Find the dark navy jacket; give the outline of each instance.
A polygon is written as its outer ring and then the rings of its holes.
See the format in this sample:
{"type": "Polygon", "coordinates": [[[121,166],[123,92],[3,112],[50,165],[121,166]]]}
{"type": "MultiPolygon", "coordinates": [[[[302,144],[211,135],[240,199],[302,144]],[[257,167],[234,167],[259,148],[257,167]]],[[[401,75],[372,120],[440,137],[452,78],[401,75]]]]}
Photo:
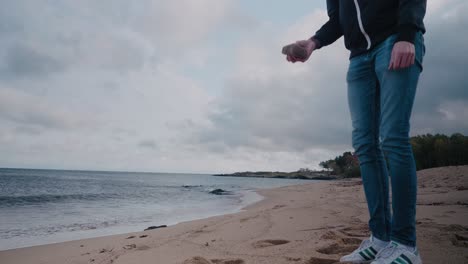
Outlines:
{"type": "Polygon", "coordinates": [[[344,35],[346,48],[351,51],[351,58],[361,54],[367,52],[393,34],[398,34],[398,41],[403,41],[414,42],[415,35],[418,30],[425,34],[425,29],[423,21],[426,11],[426,0],[327,0],[327,6],[329,21],[322,26],[312,38],[317,43],[319,48],[331,44],[339,38],[344,35]]]}

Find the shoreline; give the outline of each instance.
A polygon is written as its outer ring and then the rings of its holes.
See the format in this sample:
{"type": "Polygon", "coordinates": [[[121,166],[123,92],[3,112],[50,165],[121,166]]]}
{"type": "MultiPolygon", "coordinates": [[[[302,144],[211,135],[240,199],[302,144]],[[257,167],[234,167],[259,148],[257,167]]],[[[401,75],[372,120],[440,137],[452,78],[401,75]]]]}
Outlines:
{"type": "MultiPolygon", "coordinates": [[[[37,240],[44,239],[51,242],[40,244],[30,245],[4,249],[0,249],[0,252],[11,250],[24,249],[33,247],[46,246],[63,243],[72,242],[83,240],[124,235],[147,231],[146,229],[154,225],[150,223],[142,224],[131,226],[119,226],[103,228],[102,229],[82,230],[77,231],[73,234],[75,238],[69,239],[59,239],[65,237],[68,233],[60,233],[50,237],[37,237],[37,240]],[[94,235],[88,235],[85,233],[97,233],[94,235]],[[117,230],[130,230],[129,231],[120,232],[117,230]],[[109,230],[116,230],[110,234],[109,230]],[[137,230],[132,230],[129,229],[139,229],[137,230]]],[[[260,195],[258,191],[271,189],[271,188],[259,189],[241,190],[233,195],[239,195],[240,199],[239,204],[230,210],[225,210],[208,214],[200,217],[196,216],[187,215],[186,219],[175,222],[168,222],[160,225],[171,227],[177,225],[177,224],[205,219],[218,216],[222,216],[242,212],[247,207],[263,200],[264,196],[260,195]]]]}
{"type": "MultiPolygon", "coordinates": [[[[194,219],[184,220],[176,223],[170,224],[163,228],[158,228],[158,230],[166,229],[174,227],[178,225],[188,224],[199,221],[208,220],[212,218],[223,217],[227,217],[231,215],[235,215],[244,212],[253,208],[259,203],[267,199],[268,194],[275,191],[276,189],[280,189],[286,187],[291,187],[303,185],[304,184],[295,184],[291,185],[273,188],[259,188],[251,190],[243,191],[241,192],[248,193],[252,193],[258,196],[255,201],[247,202],[249,204],[243,205],[239,208],[233,209],[233,212],[227,213],[220,213],[205,217],[194,219]]],[[[86,238],[74,239],[65,241],[29,246],[15,248],[3,250],[0,250],[0,258],[2,253],[10,251],[19,251],[31,249],[44,247],[45,248],[52,246],[56,246],[64,244],[83,242],[90,240],[103,239],[110,239],[118,237],[120,238],[123,236],[127,237],[136,235],[140,234],[143,235],[148,232],[153,232],[156,230],[140,230],[142,231],[127,232],[115,234],[107,235],[95,236],[86,238]]],[[[315,184],[307,180],[306,184],[315,184]]],[[[241,204],[245,202],[242,200],[241,204]]],[[[242,195],[245,197],[245,194],[242,195]]],[[[315,182],[318,183],[319,181],[315,182]]]]}
{"type": "MultiPolygon", "coordinates": [[[[20,263],[24,264],[33,263],[56,264],[71,263],[103,263],[124,264],[128,263],[197,264],[231,264],[264,263],[274,264],[291,263],[308,264],[335,263],[340,256],[355,249],[363,238],[369,235],[367,227],[367,209],[360,179],[307,183],[270,189],[260,189],[255,191],[265,198],[244,207],[240,212],[179,223],[167,228],[30,247],[0,251],[0,260],[1,264],[20,263]]],[[[468,217],[468,188],[468,166],[460,166],[418,171],[419,187],[417,220],[418,246],[425,263],[466,263],[468,256],[467,248],[468,228],[466,221],[468,217]]]]}

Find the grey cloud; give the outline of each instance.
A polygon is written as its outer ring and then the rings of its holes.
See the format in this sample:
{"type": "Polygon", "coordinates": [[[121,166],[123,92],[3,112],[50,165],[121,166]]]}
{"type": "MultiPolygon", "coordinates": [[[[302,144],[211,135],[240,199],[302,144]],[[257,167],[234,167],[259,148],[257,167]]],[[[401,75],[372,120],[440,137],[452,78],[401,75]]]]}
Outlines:
{"type": "Polygon", "coordinates": [[[64,66],[57,60],[51,56],[43,53],[25,45],[18,43],[16,43],[10,47],[9,47],[4,58],[4,65],[0,69],[0,75],[4,78],[10,78],[15,79],[19,78],[43,76],[63,70],[64,66]]]}
{"type": "Polygon", "coordinates": [[[158,145],[157,142],[151,139],[146,139],[148,140],[143,140],[138,143],[138,147],[147,149],[156,150],[158,149],[158,145]]]}
{"type": "Polygon", "coordinates": [[[237,80],[228,84],[229,96],[225,96],[219,104],[216,112],[211,113],[210,117],[213,127],[200,132],[200,141],[204,144],[212,144],[219,150],[221,144],[229,148],[244,147],[251,147],[268,151],[297,151],[301,152],[311,148],[348,145],[350,141],[349,131],[350,131],[344,86],[344,80],[333,78],[328,75],[319,80],[310,74],[306,73],[294,81],[291,77],[283,76],[276,76],[266,82],[237,80]]]}
{"type": "Polygon", "coordinates": [[[90,127],[94,121],[94,117],[83,118],[81,115],[57,106],[49,102],[40,96],[35,96],[11,89],[0,88],[0,119],[3,123],[10,122],[14,124],[22,132],[36,133],[40,130],[45,129],[50,129],[65,130],[90,127]]]}
{"type": "Polygon", "coordinates": [[[468,11],[468,5],[465,4],[453,12],[451,17],[440,20],[428,18],[427,29],[428,30],[425,36],[426,54],[424,61],[424,68],[419,85],[413,113],[413,130],[415,134],[428,132],[433,133],[450,133],[459,132],[468,134],[468,125],[465,118],[461,112],[463,107],[459,107],[452,109],[459,112],[454,114],[453,118],[448,118],[442,108],[454,108],[449,105],[463,105],[468,109],[468,95],[466,70],[468,66],[468,48],[465,43],[468,43],[468,18],[465,16],[468,11]]]}
{"type": "Polygon", "coordinates": [[[95,32],[95,33],[80,37],[80,43],[76,45],[76,53],[74,59],[76,60],[75,65],[89,68],[94,68],[116,72],[121,74],[142,69],[145,62],[145,56],[150,54],[138,41],[131,40],[131,37],[119,32],[114,33],[110,32],[103,33],[99,32],[95,32]]]}
{"type": "MultiPolygon", "coordinates": [[[[79,167],[108,166],[142,166],[145,162],[155,169],[208,168],[229,166],[233,170],[254,164],[259,167],[273,164],[279,167],[303,166],[305,160],[320,160],[350,148],[351,129],[346,97],[345,75],[347,59],[341,40],[334,46],[318,51],[307,66],[288,65],[278,52],[283,42],[311,34],[315,26],[299,19],[289,32],[278,32],[285,21],[266,23],[244,14],[235,5],[239,1],[227,0],[136,1],[117,0],[47,1],[12,0],[3,2],[0,12],[0,140],[11,142],[8,156],[15,151],[19,153],[15,159],[0,157],[0,162],[12,164],[25,160],[30,151],[15,142],[35,143],[44,137],[43,146],[55,145],[44,155],[31,155],[32,164],[56,160],[79,167]],[[201,56],[196,72],[187,61],[192,53],[201,56]],[[96,118],[102,130],[83,133],[82,128],[93,126],[96,118]],[[154,163],[154,150],[163,153],[167,158],[154,163]],[[237,49],[249,50],[251,46],[260,46],[249,54],[236,54],[237,49]],[[140,150],[137,156],[124,151],[130,145],[140,150]],[[219,80],[232,73],[221,88],[216,89],[219,80]],[[241,75],[237,73],[238,68],[244,69],[241,75]],[[157,133],[159,141],[151,139],[157,133]],[[217,96],[211,104],[212,96],[217,96]]],[[[428,18],[428,32],[426,36],[427,54],[414,112],[413,132],[468,132],[467,98],[464,72],[468,61],[467,34],[468,20],[460,14],[468,12],[461,7],[459,13],[444,19],[428,18]]],[[[320,10],[310,15],[326,19],[326,10],[320,10]]]]}
{"type": "MultiPolygon", "coordinates": [[[[332,60],[338,48],[343,50],[342,43],[337,46],[329,47],[314,54],[310,63],[321,65],[316,68],[310,67],[307,72],[293,75],[274,74],[266,80],[260,78],[250,78],[245,74],[228,81],[225,88],[226,92],[217,100],[215,110],[209,116],[212,125],[197,132],[197,139],[215,152],[242,147],[251,147],[258,150],[303,152],[309,149],[318,148],[335,149],[339,148],[346,149],[350,148],[351,138],[351,130],[346,95],[346,85],[344,81],[347,63],[346,59],[332,60]],[[318,53],[323,56],[317,60],[318,53]]],[[[459,34],[468,28],[468,19],[465,14],[468,10],[468,4],[462,10],[458,10],[450,19],[428,18],[426,40],[427,51],[424,63],[425,67],[420,83],[414,110],[413,127],[413,134],[426,133],[452,133],[457,132],[468,133],[467,113],[468,103],[468,93],[466,81],[466,69],[468,65],[468,34],[459,34]]]]}
{"type": "Polygon", "coordinates": [[[197,1],[182,1],[177,2],[173,1],[148,1],[143,4],[133,5],[131,20],[138,25],[135,29],[146,34],[155,42],[157,47],[163,49],[163,52],[168,52],[172,54],[184,53],[184,48],[191,47],[197,44],[210,33],[222,26],[231,12],[230,7],[234,6],[235,1],[229,0],[201,0],[197,1]]]}
{"type": "Polygon", "coordinates": [[[238,10],[238,9],[234,11],[226,18],[226,19],[228,23],[226,24],[230,27],[229,30],[235,29],[246,30],[249,32],[260,27],[261,23],[261,21],[257,18],[244,12],[243,10],[238,10]]]}
{"type": "Polygon", "coordinates": [[[18,126],[15,128],[15,132],[21,134],[29,135],[34,136],[41,134],[41,130],[36,127],[28,126],[20,125],[22,126],[18,126]]]}
{"type": "MultiPolygon", "coordinates": [[[[122,15],[112,12],[113,8],[104,8],[103,4],[96,3],[97,8],[92,8],[84,1],[68,1],[52,3],[45,1],[19,1],[5,2],[0,13],[0,32],[2,32],[2,43],[0,43],[0,76],[3,81],[15,81],[20,78],[31,77],[29,78],[43,77],[55,72],[65,71],[72,67],[88,69],[100,69],[115,72],[119,74],[140,69],[144,64],[145,57],[149,51],[143,44],[145,36],[137,33],[132,27],[123,25],[122,14],[127,14],[129,9],[120,4],[122,15]]],[[[108,2],[111,7],[116,4],[108,2]]]]}
{"type": "MultiPolygon", "coordinates": [[[[174,59],[183,57],[195,47],[200,47],[208,35],[218,29],[224,24],[234,24],[233,19],[238,22],[243,15],[238,9],[235,15],[230,15],[235,2],[231,0],[205,0],[176,2],[143,0],[136,3],[122,0],[108,1],[64,1],[52,2],[44,0],[32,1],[18,0],[4,2],[0,13],[0,32],[2,32],[2,43],[0,43],[0,75],[3,80],[15,81],[20,77],[40,77],[67,68],[70,72],[77,69],[98,70],[108,71],[118,74],[123,74],[140,70],[147,64],[151,67],[157,66],[163,58],[174,59]]],[[[244,23],[252,24],[247,19],[243,19],[244,23]]]]}

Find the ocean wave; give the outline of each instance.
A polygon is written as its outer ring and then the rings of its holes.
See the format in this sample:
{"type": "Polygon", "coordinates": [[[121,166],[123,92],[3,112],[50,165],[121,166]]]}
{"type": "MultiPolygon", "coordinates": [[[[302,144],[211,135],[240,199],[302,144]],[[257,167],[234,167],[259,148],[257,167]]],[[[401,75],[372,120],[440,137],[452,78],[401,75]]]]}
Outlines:
{"type": "Polygon", "coordinates": [[[0,229],[0,239],[8,239],[16,237],[33,236],[45,236],[63,232],[87,231],[92,230],[103,228],[111,227],[119,224],[119,222],[115,220],[110,221],[104,221],[92,223],[77,223],[65,224],[53,226],[36,226],[32,227],[16,228],[5,230],[0,229]]]}
{"type": "Polygon", "coordinates": [[[188,189],[193,188],[199,188],[204,186],[202,185],[183,185],[180,187],[188,189]]]}
{"type": "MultiPolygon", "coordinates": [[[[148,190],[140,191],[139,193],[135,192],[107,193],[101,193],[95,194],[91,193],[73,194],[47,194],[25,195],[8,195],[0,196],[0,207],[11,207],[18,206],[37,205],[49,203],[59,203],[75,201],[98,201],[112,199],[121,199],[125,197],[139,200],[147,198],[161,199],[160,195],[169,193],[163,191],[165,190],[175,194],[181,191],[191,191],[208,193],[212,194],[213,190],[218,189],[209,186],[197,185],[183,185],[181,186],[157,186],[152,188],[159,190],[157,191],[151,191],[151,187],[147,186],[148,190]]],[[[228,192],[223,190],[226,195],[228,192]]]]}
{"type": "Polygon", "coordinates": [[[30,195],[20,196],[0,196],[0,206],[9,206],[28,205],[32,205],[48,203],[53,203],[66,202],[75,200],[86,201],[95,201],[99,200],[108,199],[119,198],[122,194],[112,193],[106,194],[60,194],[56,195],[52,194],[30,195]]]}

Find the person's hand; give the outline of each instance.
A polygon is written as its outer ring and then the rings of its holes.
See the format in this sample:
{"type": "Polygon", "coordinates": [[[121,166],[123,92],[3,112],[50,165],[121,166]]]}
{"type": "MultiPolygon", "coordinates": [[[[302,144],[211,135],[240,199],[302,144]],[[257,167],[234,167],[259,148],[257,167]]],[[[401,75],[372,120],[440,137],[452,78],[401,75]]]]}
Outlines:
{"type": "Polygon", "coordinates": [[[388,69],[391,70],[396,70],[405,68],[409,67],[415,63],[415,49],[414,44],[411,43],[406,41],[400,41],[395,43],[392,52],[391,58],[388,69]]]}
{"type": "Polygon", "coordinates": [[[316,43],[313,41],[309,39],[307,40],[300,40],[295,43],[306,49],[307,53],[307,57],[304,59],[303,60],[292,57],[294,56],[287,55],[287,61],[294,63],[299,61],[300,62],[306,62],[310,57],[312,53],[316,48],[316,43]]]}

